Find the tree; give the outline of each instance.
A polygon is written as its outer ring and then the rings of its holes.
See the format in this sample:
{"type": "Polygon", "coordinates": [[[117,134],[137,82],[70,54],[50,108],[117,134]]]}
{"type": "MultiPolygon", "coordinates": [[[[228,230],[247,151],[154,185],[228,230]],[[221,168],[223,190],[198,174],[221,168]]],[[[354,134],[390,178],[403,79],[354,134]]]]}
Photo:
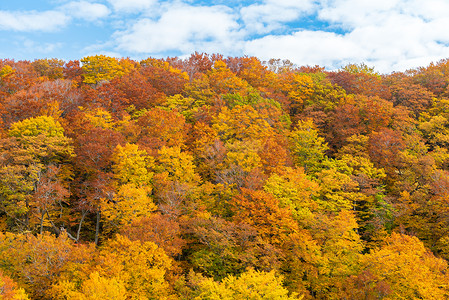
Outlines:
{"type": "Polygon", "coordinates": [[[63,78],[63,69],[65,62],[62,60],[55,58],[51,59],[36,59],[32,64],[34,68],[41,76],[45,76],[52,80],[63,78]]]}
{"type": "Polygon", "coordinates": [[[264,188],[265,191],[275,196],[279,201],[281,207],[285,207],[291,209],[294,217],[304,226],[310,226],[311,222],[313,222],[313,212],[317,210],[317,205],[312,197],[317,195],[319,188],[317,183],[308,179],[302,169],[295,168],[286,168],[282,174],[272,174],[265,183],[264,188]]]}
{"type": "Polygon", "coordinates": [[[0,234],[0,253],[1,259],[0,266],[6,274],[17,280],[25,289],[33,299],[39,299],[43,298],[49,294],[52,286],[65,271],[69,263],[79,264],[84,260],[86,256],[92,255],[92,249],[83,246],[75,247],[73,241],[69,239],[66,233],[62,232],[58,237],[44,232],[44,234],[35,236],[29,233],[25,234],[11,234],[13,233],[0,234]]]}
{"type": "Polygon", "coordinates": [[[181,70],[172,66],[167,62],[159,59],[150,58],[143,60],[139,63],[142,67],[139,71],[146,79],[147,83],[151,84],[155,88],[163,93],[168,96],[172,96],[176,94],[180,94],[183,92],[185,84],[189,81],[189,77],[186,72],[184,72],[181,70]]]}
{"type": "Polygon", "coordinates": [[[305,74],[301,74],[289,72],[290,73],[285,73],[280,76],[279,87],[281,92],[287,97],[287,107],[289,111],[291,116],[301,113],[307,104],[310,103],[312,96],[313,98],[315,84],[311,76],[305,74]]]}
{"type": "Polygon", "coordinates": [[[131,183],[124,184],[119,187],[117,192],[114,196],[112,200],[106,199],[101,199],[101,210],[106,220],[112,224],[107,224],[103,227],[109,227],[112,225],[113,229],[119,228],[126,224],[130,224],[133,220],[137,220],[145,216],[147,216],[152,212],[156,210],[157,208],[149,194],[149,188],[139,187],[131,183]]]}
{"type": "Polygon", "coordinates": [[[172,180],[193,185],[195,185],[199,183],[201,179],[195,172],[195,166],[193,163],[193,157],[188,153],[184,152],[178,147],[163,147],[159,152],[159,157],[157,158],[158,166],[155,167],[158,173],[167,173],[169,178],[172,180]]]}
{"type": "Polygon", "coordinates": [[[312,288],[315,292],[318,298],[339,298],[338,294],[344,286],[345,280],[359,271],[360,257],[363,249],[363,245],[357,232],[358,225],[353,211],[343,210],[336,214],[321,215],[317,217],[320,221],[313,224],[311,231],[314,238],[321,247],[322,255],[323,259],[318,266],[319,274],[317,280],[312,280],[312,288]]]}
{"type": "Polygon", "coordinates": [[[390,88],[392,92],[394,106],[401,105],[407,107],[417,115],[429,108],[432,104],[432,99],[436,96],[430,92],[422,86],[416,84],[410,83],[405,80],[401,82],[391,86],[390,88]]]}
{"type": "Polygon", "coordinates": [[[78,158],[75,162],[76,172],[84,175],[77,177],[78,181],[74,182],[74,188],[77,198],[76,209],[81,212],[80,220],[77,231],[79,236],[83,222],[86,216],[90,213],[95,213],[96,218],[95,227],[95,242],[98,243],[100,231],[101,213],[101,202],[106,199],[111,200],[114,192],[112,168],[112,163],[111,158],[118,144],[124,144],[124,138],[122,134],[112,129],[100,127],[105,123],[109,127],[109,122],[102,122],[105,120],[99,117],[98,127],[94,127],[91,122],[83,122],[77,130],[81,131],[84,125],[84,131],[75,133],[75,152],[78,158]]]}
{"type": "Polygon", "coordinates": [[[81,59],[84,79],[83,82],[89,84],[96,84],[104,80],[108,81],[114,78],[123,76],[124,75],[134,68],[134,66],[129,60],[125,59],[118,60],[118,59],[110,57],[103,55],[97,55],[93,56],[88,56],[81,59]]]}
{"type": "Polygon", "coordinates": [[[241,141],[245,139],[257,139],[261,140],[273,135],[273,128],[262,115],[251,106],[247,105],[238,105],[231,109],[223,107],[217,117],[214,118],[212,127],[218,134],[222,141],[227,142],[241,141]]]}
{"type": "Polygon", "coordinates": [[[3,275],[1,271],[0,272],[0,295],[1,299],[8,300],[27,300],[29,299],[23,288],[21,288],[17,287],[17,285],[12,279],[7,276],[3,275]]]}
{"type": "Polygon", "coordinates": [[[395,131],[387,128],[376,132],[372,132],[369,138],[368,146],[370,158],[376,165],[378,167],[384,168],[388,174],[393,175],[394,169],[400,167],[401,163],[399,154],[405,147],[404,141],[399,131],[395,131]]]}
{"type": "Polygon", "coordinates": [[[299,299],[303,298],[296,295],[289,296],[288,290],[282,286],[283,280],[282,276],[278,276],[272,271],[267,273],[255,271],[254,269],[250,269],[246,272],[241,274],[238,278],[231,275],[225,278],[219,283],[215,282],[211,279],[202,279],[199,283],[197,289],[197,296],[193,299],[224,299],[228,300],[235,299],[249,299],[253,300],[262,299],[279,299],[277,300],[299,299]]]}
{"type": "Polygon", "coordinates": [[[68,264],[66,269],[54,284],[51,293],[55,298],[70,299],[101,299],[98,297],[117,297],[108,299],[150,299],[169,298],[172,293],[168,279],[171,275],[173,262],[165,253],[152,242],[131,241],[123,236],[117,235],[112,239],[106,241],[95,253],[91,253],[88,260],[68,264]]]}
{"type": "Polygon", "coordinates": [[[294,130],[290,134],[290,145],[294,161],[297,166],[303,167],[306,173],[312,173],[318,171],[321,163],[325,157],[325,152],[328,148],[323,138],[318,136],[318,132],[312,120],[309,119],[304,121],[299,120],[294,130]]]}
{"type": "Polygon", "coordinates": [[[447,92],[448,80],[447,75],[449,64],[449,59],[443,59],[435,63],[433,62],[426,67],[421,67],[414,71],[411,75],[413,75],[413,81],[425,87],[429,91],[433,93],[437,96],[446,96],[447,92]]]}
{"type": "Polygon", "coordinates": [[[232,200],[231,204],[234,215],[233,220],[239,224],[241,223],[245,223],[257,229],[262,239],[274,245],[282,245],[289,234],[298,230],[298,225],[293,218],[291,209],[286,207],[281,208],[279,204],[279,200],[267,192],[261,191],[253,191],[248,189],[242,188],[241,193],[236,195],[232,200]]]}
{"type": "Polygon", "coordinates": [[[276,74],[268,70],[267,66],[263,65],[261,61],[255,57],[233,57],[235,58],[228,57],[225,61],[229,69],[234,72],[237,76],[241,78],[247,82],[253,87],[261,91],[267,91],[267,88],[274,79],[276,74]]]}
{"type": "Polygon", "coordinates": [[[179,258],[187,242],[181,235],[183,232],[179,222],[168,215],[163,215],[159,213],[152,213],[140,218],[133,219],[131,224],[128,224],[122,227],[119,233],[132,241],[138,240],[142,242],[152,242],[164,250],[166,254],[174,258],[179,258]]]}
{"type": "Polygon", "coordinates": [[[94,272],[89,275],[89,279],[83,282],[80,291],[77,291],[75,282],[69,282],[67,281],[59,285],[58,290],[59,294],[57,295],[58,299],[68,299],[91,300],[111,299],[112,300],[123,300],[127,299],[127,293],[124,284],[120,279],[115,277],[109,278],[100,276],[98,272],[94,272]]]}
{"type": "Polygon", "coordinates": [[[226,147],[227,149],[226,158],[224,162],[229,166],[234,165],[240,167],[243,171],[248,172],[261,167],[262,165],[260,156],[258,154],[261,150],[261,146],[258,140],[252,140],[238,141],[238,140],[232,143],[227,143],[226,147]]]}
{"type": "Polygon", "coordinates": [[[448,281],[447,271],[447,262],[440,258],[435,257],[417,238],[400,234],[394,233],[385,242],[384,246],[377,250],[373,250],[362,258],[362,263],[363,267],[358,276],[351,277],[346,287],[346,297],[356,298],[365,297],[387,297],[390,299],[402,299],[406,298],[411,299],[443,299],[447,297],[449,292],[447,285],[448,281]]]}
{"type": "Polygon", "coordinates": [[[137,125],[141,128],[138,137],[137,144],[151,155],[156,156],[159,150],[164,147],[183,147],[185,140],[185,119],[182,115],[175,111],[167,111],[160,108],[156,108],[144,112],[137,121],[137,125]]]}
{"type": "Polygon", "coordinates": [[[61,177],[61,167],[50,166],[45,173],[38,177],[38,181],[35,185],[35,192],[32,199],[32,206],[34,206],[39,219],[40,219],[40,234],[43,233],[44,226],[51,224],[51,227],[57,229],[54,220],[62,220],[67,210],[67,199],[70,195],[69,190],[64,185],[62,179],[57,177],[61,177]],[[46,219],[47,223],[43,223],[46,219]]]}
{"type": "Polygon", "coordinates": [[[337,72],[329,72],[328,76],[332,83],[342,87],[346,92],[348,94],[356,94],[368,96],[377,96],[384,99],[390,99],[391,95],[389,87],[382,79],[381,75],[374,71],[374,67],[369,67],[363,63],[361,64],[351,64],[347,65],[337,72]]]}
{"type": "Polygon", "coordinates": [[[99,256],[99,264],[93,268],[101,272],[100,274],[116,276],[122,279],[127,291],[128,296],[132,298],[135,297],[157,298],[168,297],[171,293],[169,285],[167,281],[168,273],[172,267],[172,261],[165,253],[152,242],[131,241],[123,236],[117,235],[115,238],[107,242],[102,249],[99,256]]]}
{"type": "MultiPolygon", "coordinates": [[[[10,137],[3,139],[0,148],[2,155],[0,160],[1,172],[0,186],[1,204],[2,210],[9,216],[11,223],[15,222],[29,230],[31,214],[36,206],[40,212],[41,231],[44,213],[49,217],[50,206],[55,206],[57,202],[61,203],[68,193],[61,184],[70,177],[71,172],[67,165],[73,155],[73,150],[70,139],[64,136],[64,131],[61,125],[51,117],[41,116],[36,118],[31,118],[12,124],[8,133],[10,137]],[[53,189],[49,186],[43,187],[42,182],[54,177],[54,184],[53,189]],[[58,179],[52,174],[56,169],[60,169],[58,179]],[[40,206],[44,203],[50,205],[40,206]],[[51,195],[52,200],[47,198],[51,195]],[[33,197],[37,201],[33,202],[33,197]]],[[[59,227],[53,226],[54,230],[59,231],[59,227]]]]}
{"type": "Polygon", "coordinates": [[[288,146],[288,142],[287,138],[283,135],[276,135],[265,140],[258,154],[261,159],[262,167],[264,171],[267,175],[274,173],[282,173],[282,170],[286,167],[290,167],[293,165],[292,160],[288,146]]]}
{"type": "Polygon", "coordinates": [[[201,179],[196,172],[193,157],[188,153],[184,152],[178,147],[170,147],[172,148],[163,147],[159,152],[159,156],[157,160],[158,165],[155,167],[156,173],[154,180],[154,185],[155,189],[154,193],[158,202],[159,209],[163,211],[164,213],[176,216],[180,214],[182,209],[187,198],[201,182],[201,179]]]}
{"type": "Polygon", "coordinates": [[[437,115],[430,118],[430,120],[420,123],[418,127],[423,133],[427,143],[432,147],[447,147],[449,144],[449,127],[448,129],[449,124],[448,120],[445,116],[441,115],[437,115]]]}
{"type": "Polygon", "coordinates": [[[354,135],[361,134],[365,132],[365,128],[364,123],[362,120],[360,109],[356,104],[351,104],[347,103],[349,104],[340,105],[330,114],[328,124],[327,126],[328,128],[326,136],[326,140],[329,144],[329,148],[334,152],[338,151],[343,146],[348,143],[348,138],[354,135]]]}
{"type": "Polygon", "coordinates": [[[149,156],[145,150],[139,150],[138,145],[128,143],[124,146],[118,145],[117,146],[111,158],[113,164],[112,168],[114,173],[114,176],[117,180],[119,184],[125,184],[130,183],[139,186],[145,186],[149,185],[153,175],[150,169],[154,168],[154,163],[153,158],[149,156]]]}

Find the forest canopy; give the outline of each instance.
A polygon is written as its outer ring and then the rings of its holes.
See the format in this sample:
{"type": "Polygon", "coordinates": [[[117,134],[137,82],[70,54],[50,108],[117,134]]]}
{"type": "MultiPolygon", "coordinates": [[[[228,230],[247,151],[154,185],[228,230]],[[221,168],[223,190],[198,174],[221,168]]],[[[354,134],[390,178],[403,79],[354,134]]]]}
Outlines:
{"type": "Polygon", "coordinates": [[[148,58],[142,61],[98,55],[85,57],[80,60],[40,59],[32,61],[0,59],[0,299],[445,299],[449,298],[449,59],[404,72],[380,74],[366,64],[350,64],[332,72],[318,66],[297,66],[286,60],[262,61],[255,57],[225,57],[219,54],[194,53],[188,58],[148,58]]]}

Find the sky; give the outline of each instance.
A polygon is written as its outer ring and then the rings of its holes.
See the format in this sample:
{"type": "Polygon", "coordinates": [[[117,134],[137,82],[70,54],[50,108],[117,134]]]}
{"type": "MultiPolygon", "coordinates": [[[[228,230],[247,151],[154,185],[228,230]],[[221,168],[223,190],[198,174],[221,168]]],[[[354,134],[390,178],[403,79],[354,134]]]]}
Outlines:
{"type": "Polygon", "coordinates": [[[255,56],[262,60],[273,58],[288,59],[299,66],[308,65],[318,65],[329,70],[338,69],[350,63],[364,63],[382,73],[387,73],[415,68],[449,57],[449,0],[266,0],[256,1],[218,0],[214,1],[194,0],[172,0],[166,1],[148,0],[0,0],[0,59],[31,60],[42,58],[57,58],[67,60],[80,59],[86,56],[101,54],[117,57],[128,57],[138,60],[150,57],[161,58],[177,56],[184,58],[195,52],[218,53],[228,56],[255,56]]]}

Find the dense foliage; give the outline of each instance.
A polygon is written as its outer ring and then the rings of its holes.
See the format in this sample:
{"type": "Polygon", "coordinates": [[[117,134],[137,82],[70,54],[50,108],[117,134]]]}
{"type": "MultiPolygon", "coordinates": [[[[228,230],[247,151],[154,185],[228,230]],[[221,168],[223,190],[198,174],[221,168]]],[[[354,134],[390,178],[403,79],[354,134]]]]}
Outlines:
{"type": "Polygon", "coordinates": [[[98,55],[68,62],[55,59],[28,61],[0,60],[0,299],[449,299],[449,59],[414,70],[383,75],[364,65],[349,65],[331,73],[319,67],[296,66],[288,61],[274,60],[263,62],[254,57],[227,57],[195,53],[188,58],[147,59],[140,62],[98,55]]]}

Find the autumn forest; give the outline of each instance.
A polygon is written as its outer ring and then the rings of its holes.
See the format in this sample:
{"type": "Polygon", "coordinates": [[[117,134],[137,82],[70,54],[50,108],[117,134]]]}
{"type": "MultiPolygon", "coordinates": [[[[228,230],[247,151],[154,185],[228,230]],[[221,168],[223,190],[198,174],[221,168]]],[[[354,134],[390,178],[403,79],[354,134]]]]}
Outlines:
{"type": "Polygon", "coordinates": [[[449,59],[404,72],[380,74],[366,64],[349,64],[336,71],[327,71],[319,66],[297,66],[287,60],[262,61],[254,57],[227,57],[217,54],[194,53],[188,58],[145,59],[141,61],[97,55],[73,61],[42,59],[31,61],[0,60],[0,299],[399,299],[449,299],[449,59]]]}

